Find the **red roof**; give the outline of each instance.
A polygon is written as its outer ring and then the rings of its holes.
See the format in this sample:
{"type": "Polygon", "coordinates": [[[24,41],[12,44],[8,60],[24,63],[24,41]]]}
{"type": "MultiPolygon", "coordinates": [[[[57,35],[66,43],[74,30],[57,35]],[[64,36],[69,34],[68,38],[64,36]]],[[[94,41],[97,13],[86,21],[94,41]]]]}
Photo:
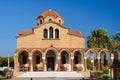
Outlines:
{"type": "Polygon", "coordinates": [[[48,10],[44,12],[39,16],[37,17],[39,18],[41,16],[44,18],[48,16],[54,16],[55,18],[59,17],[63,18],[55,11],[51,10],[48,10]]]}
{"type": "Polygon", "coordinates": [[[82,36],[81,32],[76,30],[69,30],[68,33],[70,35],[72,35],[80,37],[85,37],[83,36],[82,36]]]}
{"type": "Polygon", "coordinates": [[[32,34],[32,31],[30,30],[21,30],[21,32],[20,30],[18,34],[21,35],[27,35],[32,34]]]}

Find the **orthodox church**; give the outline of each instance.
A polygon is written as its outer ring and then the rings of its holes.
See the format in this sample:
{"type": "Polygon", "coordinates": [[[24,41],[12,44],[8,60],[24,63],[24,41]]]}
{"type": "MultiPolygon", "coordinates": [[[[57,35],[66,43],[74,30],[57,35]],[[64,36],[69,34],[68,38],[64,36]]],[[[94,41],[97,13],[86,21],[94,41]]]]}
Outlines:
{"type": "Polygon", "coordinates": [[[76,30],[70,30],[70,28],[65,26],[64,25],[64,19],[60,14],[55,11],[51,10],[47,10],[39,15],[36,20],[37,21],[37,25],[30,30],[23,30],[19,31],[18,35],[16,38],[17,42],[17,46],[15,51],[14,54],[15,58],[14,63],[15,61],[14,68],[14,72],[16,75],[20,73],[20,72],[31,71],[72,71],[86,71],[87,69],[87,65],[86,61],[87,57],[87,53],[90,51],[94,53],[94,61],[93,59],[94,66],[94,70],[100,70],[100,61],[101,57],[100,54],[103,53],[106,55],[105,61],[105,65],[108,65],[108,61],[107,56],[108,50],[106,49],[98,49],[100,48],[93,49],[85,48],[84,43],[85,45],[85,38],[80,31],[76,30]]]}

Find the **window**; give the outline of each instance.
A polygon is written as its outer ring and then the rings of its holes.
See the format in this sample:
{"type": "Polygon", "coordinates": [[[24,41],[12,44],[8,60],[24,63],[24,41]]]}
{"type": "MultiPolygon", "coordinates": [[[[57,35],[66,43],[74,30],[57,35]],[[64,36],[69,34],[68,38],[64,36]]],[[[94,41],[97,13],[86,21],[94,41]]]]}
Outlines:
{"type": "Polygon", "coordinates": [[[66,56],[64,56],[66,55],[62,56],[62,64],[66,64],[66,56]]]}
{"type": "Polygon", "coordinates": [[[47,38],[48,37],[48,33],[47,29],[44,29],[44,38],[47,38]]]}
{"type": "Polygon", "coordinates": [[[40,62],[40,56],[36,56],[36,64],[39,64],[40,62]]]}
{"type": "Polygon", "coordinates": [[[49,19],[49,22],[52,22],[52,19],[49,19]]]}
{"type": "Polygon", "coordinates": [[[27,58],[24,54],[22,61],[23,64],[26,64],[27,62],[27,58]]]}
{"type": "Polygon", "coordinates": [[[61,20],[59,20],[59,24],[61,24],[61,20]]]}
{"type": "Polygon", "coordinates": [[[49,29],[49,38],[53,38],[53,28],[51,26],[49,29]]]}
{"type": "Polygon", "coordinates": [[[40,20],[40,24],[42,24],[42,20],[40,20]]]}
{"type": "Polygon", "coordinates": [[[79,60],[79,57],[78,56],[74,56],[74,63],[77,64],[78,64],[79,60]]]}
{"type": "Polygon", "coordinates": [[[57,28],[55,31],[55,38],[59,38],[59,30],[57,28]]]}

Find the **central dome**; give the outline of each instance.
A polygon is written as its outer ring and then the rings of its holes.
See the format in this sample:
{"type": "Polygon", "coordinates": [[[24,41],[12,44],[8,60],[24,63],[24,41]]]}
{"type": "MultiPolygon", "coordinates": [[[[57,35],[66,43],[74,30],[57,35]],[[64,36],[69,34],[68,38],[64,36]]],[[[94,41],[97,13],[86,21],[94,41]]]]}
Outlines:
{"type": "Polygon", "coordinates": [[[60,16],[59,13],[58,13],[55,11],[48,9],[50,10],[45,11],[38,16],[37,19],[37,25],[40,25],[47,22],[48,24],[48,22],[51,23],[52,22],[53,24],[53,22],[58,24],[63,25],[64,21],[63,17],[60,16]]]}
{"type": "Polygon", "coordinates": [[[55,18],[59,17],[62,18],[57,12],[50,9],[44,12],[39,16],[37,17],[41,17],[40,16],[44,18],[48,16],[54,16],[55,18]]]}

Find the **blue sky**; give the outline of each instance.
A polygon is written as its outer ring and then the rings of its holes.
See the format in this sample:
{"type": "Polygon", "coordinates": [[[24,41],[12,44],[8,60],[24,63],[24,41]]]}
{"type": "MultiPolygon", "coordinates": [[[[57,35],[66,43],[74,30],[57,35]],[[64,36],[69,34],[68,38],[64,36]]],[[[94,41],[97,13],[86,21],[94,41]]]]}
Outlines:
{"type": "Polygon", "coordinates": [[[114,35],[116,32],[120,31],[120,0],[0,0],[0,56],[7,56],[7,54],[13,55],[16,47],[16,36],[18,35],[18,31],[21,30],[31,30],[35,25],[36,27],[36,18],[43,12],[49,9],[51,9],[57,11],[60,15],[64,17],[64,21],[65,21],[64,25],[67,26],[73,30],[80,30],[83,34],[84,36],[88,36],[92,30],[99,28],[103,28],[107,30],[109,35],[114,35]]]}

